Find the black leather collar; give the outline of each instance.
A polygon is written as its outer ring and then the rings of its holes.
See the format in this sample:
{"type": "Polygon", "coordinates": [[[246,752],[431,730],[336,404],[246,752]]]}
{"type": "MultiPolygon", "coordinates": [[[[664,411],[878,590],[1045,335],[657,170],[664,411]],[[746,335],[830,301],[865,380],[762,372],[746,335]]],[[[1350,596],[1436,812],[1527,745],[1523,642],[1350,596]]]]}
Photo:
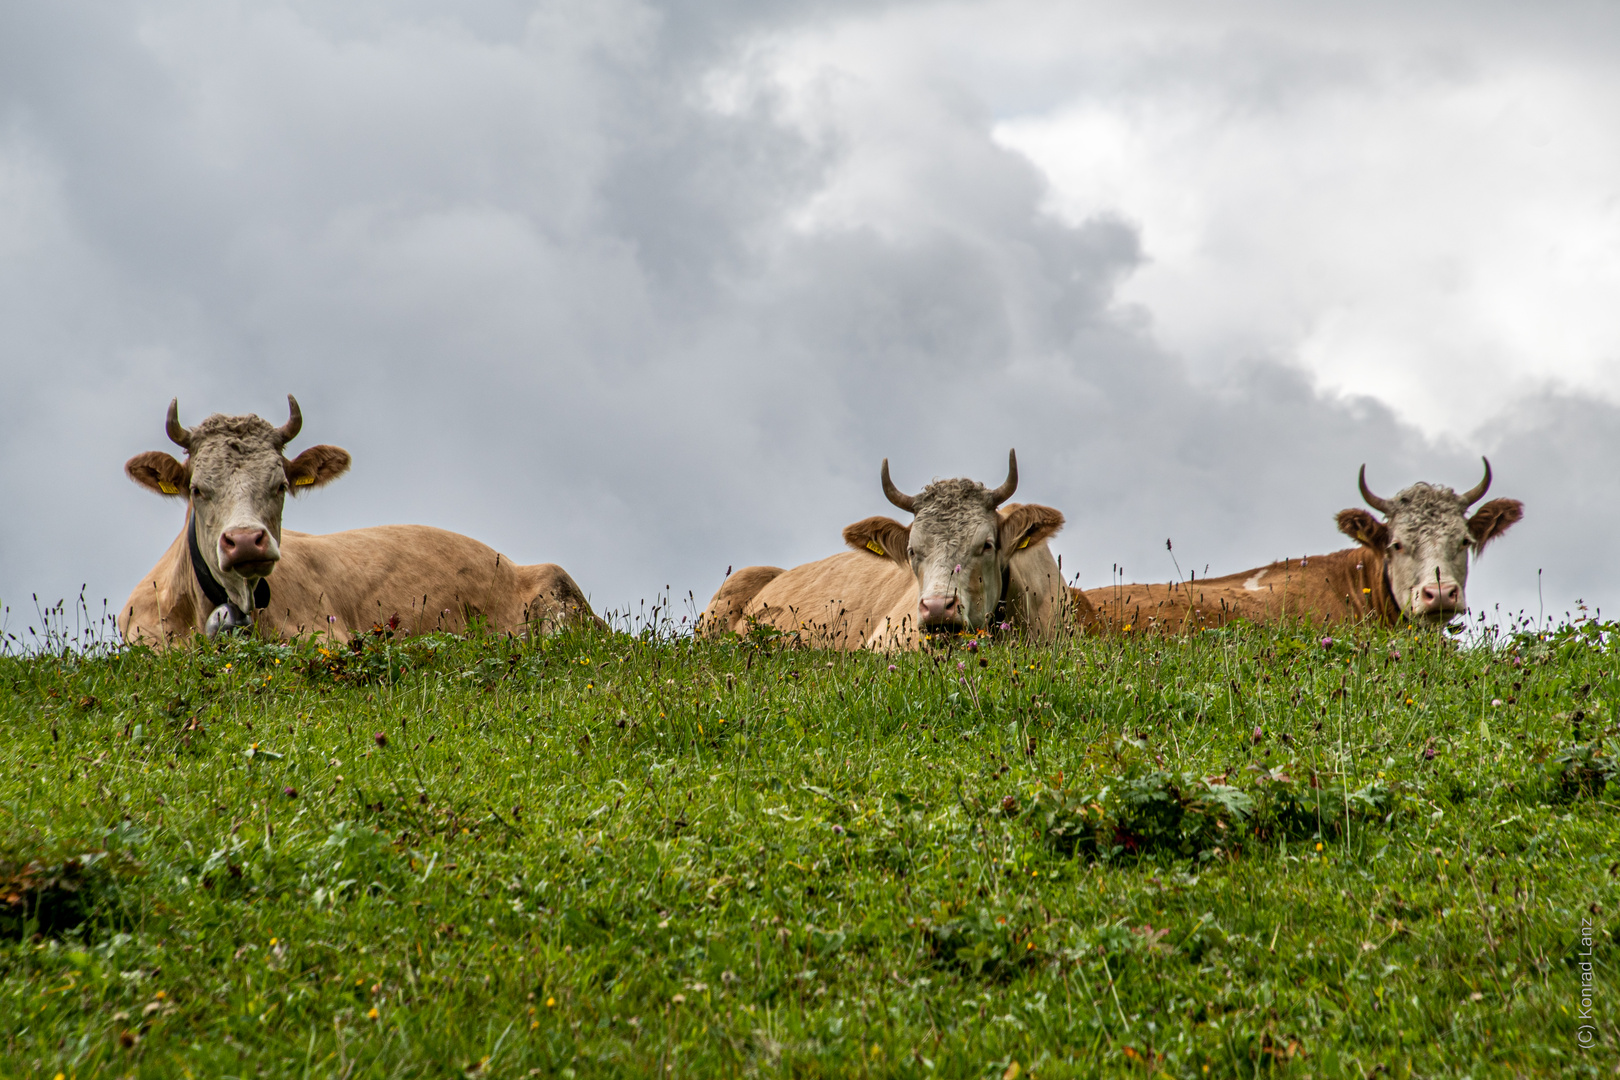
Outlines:
{"type": "MultiPolygon", "coordinates": [[[[202,556],[196,535],[195,518],[193,513],[188,520],[188,534],[190,557],[197,582],[205,596],[214,608],[231,602],[226,590],[213,576],[202,556]]],[[[271,595],[268,579],[261,578],[254,588],[253,605],[256,610],[268,607],[271,595]]]]}
{"type": "Polygon", "coordinates": [[[1006,620],[1006,616],[1010,587],[1010,561],[1003,569],[1002,575],[1000,597],[997,606],[992,615],[989,624],[993,632],[999,629],[1006,620]]]}

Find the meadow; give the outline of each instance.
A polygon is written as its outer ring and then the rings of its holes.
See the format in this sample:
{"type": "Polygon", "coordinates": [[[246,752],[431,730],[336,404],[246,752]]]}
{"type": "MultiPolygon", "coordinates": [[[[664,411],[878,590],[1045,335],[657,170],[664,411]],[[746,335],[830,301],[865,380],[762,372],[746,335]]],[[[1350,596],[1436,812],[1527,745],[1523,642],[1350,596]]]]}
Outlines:
{"type": "Polygon", "coordinates": [[[1045,647],[973,639],[901,657],[800,651],[770,634],[718,644],[694,640],[657,614],[619,633],[583,632],[541,640],[374,635],[352,646],[234,640],[158,655],[144,649],[11,647],[0,674],[0,1074],[52,1077],[1017,1076],[1620,1076],[1620,985],[1614,967],[1620,908],[1620,777],[1614,623],[1469,633],[1236,626],[1183,638],[1083,638],[1045,647]]]}

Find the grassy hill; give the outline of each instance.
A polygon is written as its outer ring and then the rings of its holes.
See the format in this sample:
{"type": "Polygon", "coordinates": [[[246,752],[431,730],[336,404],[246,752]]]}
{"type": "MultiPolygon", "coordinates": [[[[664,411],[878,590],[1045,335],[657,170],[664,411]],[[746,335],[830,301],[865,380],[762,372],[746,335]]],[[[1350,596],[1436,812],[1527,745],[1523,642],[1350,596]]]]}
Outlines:
{"type": "Polygon", "coordinates": [[[162,656],[142,650],[0,658],[0,1074],[45,1076],[1035,1076],[1617,1075],[1620,792],[1614,628],[1587,623],[1546,634],[1491,635],[1464,647],[1438,633],[1232,628],[1184,640],[1084,639],[1047,649],[986,642],[901,658],[794,651],[768,639],[714,645],[668,635],[576,635],[530,645],[502,639],[371,639],[358,648],[235,642],[162,656]],[[1591,1019],[1581,1019],[1583,961],[1595,965],[1591,1019]]]}

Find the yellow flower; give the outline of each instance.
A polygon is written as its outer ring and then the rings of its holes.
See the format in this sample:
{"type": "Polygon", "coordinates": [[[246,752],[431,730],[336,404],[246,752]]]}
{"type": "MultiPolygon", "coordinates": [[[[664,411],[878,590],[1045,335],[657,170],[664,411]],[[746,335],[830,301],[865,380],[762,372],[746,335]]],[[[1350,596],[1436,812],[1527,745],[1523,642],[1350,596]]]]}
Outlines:
{"type": "Polygon", "coordinates": [[[270,946],[274,947],[278,942],[279,939],[275,937],[272,937],[269,942],[270,946]]]}
{"type": "Polygon", "coordinates": [[[1315,850],[1319,852],[1324,849],[1323,843],[1319,842],[1315,845],[1315,850]]]}
{"type": "Polygon", "coordinates": [[[379,1018],[379,1011],[374,1005],[368,1012],[367,1017],[374,1020],[379,1018]]]}
{"type": "Polygon", "coordinates": [[[546,1003],[547,1008],[555,1007],[556,1003],[556,1000],[554,996],[548,996],[546,1003]]]}

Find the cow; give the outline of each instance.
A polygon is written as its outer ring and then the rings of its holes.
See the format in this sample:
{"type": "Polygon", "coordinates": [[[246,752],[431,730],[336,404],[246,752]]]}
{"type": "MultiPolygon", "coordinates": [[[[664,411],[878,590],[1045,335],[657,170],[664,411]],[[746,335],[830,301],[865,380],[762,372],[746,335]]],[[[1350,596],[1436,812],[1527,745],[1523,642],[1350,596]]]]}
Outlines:
{"type": "Polygon", "coordinates": [[[125,643],[167,647],[201,633],[210,638],[223,631],[246,631],[270,640],[314,632],[341,642],[383,626],[404,634],[442,629],[459,633],[478,620],[491,630],[531,633],[599,623],[577,584],[562,568],[549,564],[519,566],[477,540],[428,526],[388,525],[316,536],[282,529],[285,496],[326,485],[350,469],[350,453],[332,445],[315,445],[288,461],[282,449],[298,435],[303,421],[296,398],[288,396],[289,420],[278,428],[257,416],[212,415],[190,429],[179,423],[177,400],[170,402],[165,426],[169,439],[188,453],[184,464],[162,450],[140,453],[126,462],[125,473],[144,489],[186,502],[184,529],[118,612],[117,624],[125,643]]]}
{"type": "Polygon", "coordinates": [[[1010,451],[1007,480],[994,490],[970,479],[935,480],[916,495],[905,494],[892,483],[886,458],[880,469],[881,488],[891,504],[914,515],[910,526],[879,515],[846,526],[842,537],[852,550],[787,570],[774,567],[747,567],[728,577],[700,619],[700,633],[714,638],[764,625],[790,635],[801,645],[844,650],[916,649],[931,634],[1011,630],[1039,640],[1049,640],[1073,625],[1075,605],[1089,610],[1089,603],[1068,593],[1046,541],[1065,524],[1061,512],[1042,505],[1006,503],[1018,485],[1016,453],[1010,451]]]}
{"type": "Polygon", "coordinates": [[[1117,585],[1083,591],[1096,613],[1094,628],[1102,632],[1183,632],[1221,626],[1238,618],[1259,623],[1292,616],[1316,624],[1369,621],[1391,627],[1403,621],[1424,626],[1444,625],[1467,610],[1465,588],[1470,553],[1477,558],[1487,544],[1523,518],[1523,504],[1519,500],[1493,499],[1469,516],[1466,512],[1487,492],[1492,479],[1489,461],[1484,458],[1484,479],[1460,496],[1451,488],[1419,482],[1386,499],[1371,492],[1362,465],[1358,485],[1367,504],[1384,515],[1382,522],[1360,507],[1341,511],[1336,517],[1339,531],[1357,541],[1359,546],[1324,555],[1284,560],[1222,577],[1163,584],[1117,585]]]}

